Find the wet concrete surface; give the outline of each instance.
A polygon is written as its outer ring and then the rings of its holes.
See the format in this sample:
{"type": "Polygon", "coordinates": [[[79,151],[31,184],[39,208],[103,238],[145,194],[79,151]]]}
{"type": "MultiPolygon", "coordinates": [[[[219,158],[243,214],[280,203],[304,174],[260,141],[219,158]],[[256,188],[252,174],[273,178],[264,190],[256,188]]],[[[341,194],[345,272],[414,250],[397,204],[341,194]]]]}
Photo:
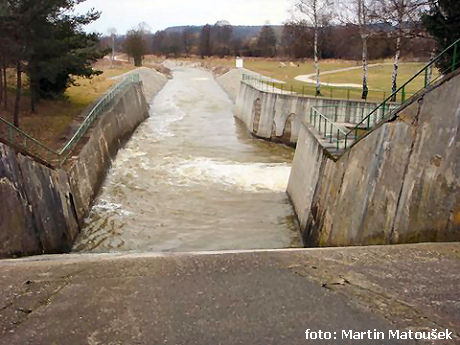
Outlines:
{"type": "Polygon", "coordinates": [[[359,341],[342,338],[342,330],[378,330],[387,335],[387,330],[424,330],[449,328],[457,338],[444,344],[458,344],[460,331],[460,242],[411,245],[269,251],[157,254],[78,254],[38,257],[0,262],[0,287],[2,304],[0,308],[0,344],[266,344],[413,344],[409,341],[363,339],[359,341]],[[305,329],[336,332],[337,339],[326,341],[306,341],[305,329]]]}

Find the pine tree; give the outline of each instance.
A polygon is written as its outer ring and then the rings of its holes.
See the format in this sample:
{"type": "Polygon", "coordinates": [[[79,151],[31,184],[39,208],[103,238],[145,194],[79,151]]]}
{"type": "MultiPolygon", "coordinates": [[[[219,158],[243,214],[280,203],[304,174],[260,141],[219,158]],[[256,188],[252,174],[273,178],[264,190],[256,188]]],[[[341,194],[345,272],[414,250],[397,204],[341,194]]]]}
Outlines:
{"type": "MultiPolygon", "coordinates": [[[[422,20],[424,25],[427,30],[437,41],[437,54],[441,52],[456,40],[460,38],[460,2],[457,0],[438,0],[433,4],[429,13],[423,16],[422,20]]],[[[447,54],[439,61],[438,66],[441,71],[445,71],[452,67],[452,54],[447,54]]],[[[460,57],[457,57],[457,63],[455,67],[457,69],[460,65],[460,57]]],[[[460,50],[456,53],[460,56],[460,50]]]]}
{"type": "Polygon", "coordinates": [[[26,72],[30,80],[31,110],[35,112],[35,106],[40,97],[53,97],[61,95],[74,81],[74,76],[90,77],[101,73],[92,69],[91,64],[105,54],[97,48],[99,37],[95,34],[86,34],[81,27],[99,18],[100,13],[91,11],[83,15],[77,15],[73,13],[75,6],[83,1],[81,0],[1,0],[0,37],[7,42],[8,52],[0,55],[5,65],[5,54],[7,58],[6,63],[9,67],[15,67],[17,78],[15,109],[13,115],[15,124],[19,126],[19,107],[22,90],[22,73],[26,72]]]}

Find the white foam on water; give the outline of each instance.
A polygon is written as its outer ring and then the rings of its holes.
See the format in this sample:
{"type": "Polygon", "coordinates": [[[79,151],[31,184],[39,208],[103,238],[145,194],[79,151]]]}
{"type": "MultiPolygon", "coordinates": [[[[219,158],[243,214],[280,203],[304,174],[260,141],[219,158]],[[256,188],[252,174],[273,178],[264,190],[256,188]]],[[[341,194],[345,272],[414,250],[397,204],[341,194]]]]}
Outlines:
{"type": "Polygon", "coordinates": [[[149,119],[147,123],[148,128],[154,133],[154,141],[158,141],[162,139],[167,137],[171,137],[175,136],[170,127],[172,124],[181,120],[184,118],[185,114],[176,103],[174,97],[161,97],[161,94],[156,100],[152,109],[149,119]]]}
{"type": "Polygon", "coordinates": [[[101,199],[97,201],[97,203],[93,206],[92,211],[94,213],[117,214],[123,216],[128,216],[133,214],[132,212],[125,210],[121,204],[112,202],[109,201],[104,199],[101,199]]]}
{"type": "Polygon", "coordinates": [[[228,161],[219,161],[207,158],[200,157],[195,159],[181,161],[176,163],[175,167],[171,167],[174,173],[181,178],[183,183],[187,185],[191,183],[198,184],[207,184],[211,183],[220,184],[233,188],[238,188],[245,191],[261,192],[266,191],[284,192],[287,187],[291,166],[284,163],[244,163],[228,161]]]}

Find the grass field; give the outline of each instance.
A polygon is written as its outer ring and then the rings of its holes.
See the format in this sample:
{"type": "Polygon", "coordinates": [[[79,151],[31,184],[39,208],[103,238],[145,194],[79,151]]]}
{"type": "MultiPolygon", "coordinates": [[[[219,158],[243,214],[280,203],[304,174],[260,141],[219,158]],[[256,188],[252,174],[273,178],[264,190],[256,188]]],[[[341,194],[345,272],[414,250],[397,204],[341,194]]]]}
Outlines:
{"type": "MultiPolygon", "coordinates": [[[[245,68],[284,82],[286,83],[282,87],[287,90],[313,95],[315,92],[315,85],[298,81],[294,79],[296,76],[310,74],[314,73],[314,66],[312,61],[308,61],[304,63],[295,63],[255,59],[249,59],[245,61],[245,68]]],[[[391,89],[392,70],[393,66],[391,64],[369,68],[368,84],[369,90],[368,100],[379,101],[390,95],[391,89]]],[[[362,84],[362,69],[358,69],[321,76],[321,81],[328,83],[345,83],[362,84]]],[[[361,99],[361,89],[357,88],[341,87],[333,87],[322,85],[322,95],[325,97],[331,97],[361,99]]],[[[408,80],[416,73],[425,66],[425,63],[415,62],[402,62],[399,67],[398,74],[398,85],[401,85],[408,80]]],[[[361,61],[350,61],[324,60],[320,62],[321,72],[330,71],[350,67],[360,67],[361,61]]],[[[405,95],[409,96],[424,86],[424,75],[421,75],[408,85],[405,95]]],[[[378,63],[383,61],[373,61],[369,63],[378,63]]],[[[435,70],[432,75],[436,77],[437,73],[435,70]]]]}
{"type": "MultiPolygon", "coordinates": [[[[81,114],[83,110],[108,90],[116,81],[110,78],[125,73],[134,68],[130,64],[118,63],[112,70],[107,63],[100,62],[95,67],[103,71],[102,74],[91,79],[79,78],[76,79],[76,84],[67,89],[64,96],[58,99],[48,100],[41,100],[35,113],[30,113],[30,94],[28,90],[28,80],[25,78],[23,85],[24,90],[21,103],[20,122],[20,128],[33,137],[43,142],[54,149],[60,149],[65,138],[66,132],[73,120],[81,114]]],[[[8,105],[7,109],[0,108],[0,116],[12,122],[12,117],[15,91],[12,87],[9,91],[8,105]]],[[[8,81],[11,86],[15,84],[14,75],[14,71],[10,71],[8,81]]],[[[0,126],[0,130],[5,130],[4,126],[0,126]]]]}

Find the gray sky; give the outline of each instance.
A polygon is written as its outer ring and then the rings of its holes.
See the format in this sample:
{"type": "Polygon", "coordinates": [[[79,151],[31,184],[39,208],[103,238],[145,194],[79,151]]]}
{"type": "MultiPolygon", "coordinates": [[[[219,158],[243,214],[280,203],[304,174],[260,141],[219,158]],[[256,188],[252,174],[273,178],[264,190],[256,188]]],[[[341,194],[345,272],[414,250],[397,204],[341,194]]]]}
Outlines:
{"type": "Polygon", "coordinates": [[[289,16],[290,0],[184,0],[88,0],[76,7],[80,13],[92,8],[102,11],[102,16],[98,21],[88,26],[86,30],[106,33],[109,27],[116,27],[119,33],[124,33],[141,22],[146,22],[154,31],[171,26],[213,24],[219,20],[227,20],[234,25],[261,25],[268,21],[272,24],[282,24],[289,16]]]}

